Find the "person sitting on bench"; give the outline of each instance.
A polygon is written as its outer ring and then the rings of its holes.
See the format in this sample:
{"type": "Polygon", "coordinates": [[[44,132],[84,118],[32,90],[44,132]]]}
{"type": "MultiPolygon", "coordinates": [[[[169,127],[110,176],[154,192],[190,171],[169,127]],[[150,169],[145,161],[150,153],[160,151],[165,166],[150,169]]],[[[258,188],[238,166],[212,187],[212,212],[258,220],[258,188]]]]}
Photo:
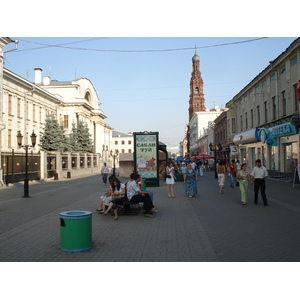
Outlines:
{"type": "Polygon", "coordinates": [[[126,187],[127,191],[127,196],[128,200],[134,203],[144,202],[143,203],[143,207],[145,211],[143,216],[150,218],[154,218],[153,213],[158,212],[160,211],[156,209],[155,210],[153,204],[149,196],[150,192],[142,191],[140,190],[139,183],[142,179],[140,175],[137,173],[133,173],[132,176],[132,181],[128,182],[126,187]]]}

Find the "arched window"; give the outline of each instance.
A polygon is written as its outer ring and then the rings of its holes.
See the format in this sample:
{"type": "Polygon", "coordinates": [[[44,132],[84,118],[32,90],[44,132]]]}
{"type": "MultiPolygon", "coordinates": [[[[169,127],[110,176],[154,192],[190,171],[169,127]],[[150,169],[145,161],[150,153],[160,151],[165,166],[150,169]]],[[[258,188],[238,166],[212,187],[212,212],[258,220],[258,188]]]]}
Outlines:
{"type": "Polygon", "coordinates": [[[195,89],[195,94],[199,94],[199,88],[197,86],[195,89]]]}
{"type": "Polygon", "coordinates": [[[87,91],[84,98],[91,104],[91,95],[89,91],[87,91]]]}

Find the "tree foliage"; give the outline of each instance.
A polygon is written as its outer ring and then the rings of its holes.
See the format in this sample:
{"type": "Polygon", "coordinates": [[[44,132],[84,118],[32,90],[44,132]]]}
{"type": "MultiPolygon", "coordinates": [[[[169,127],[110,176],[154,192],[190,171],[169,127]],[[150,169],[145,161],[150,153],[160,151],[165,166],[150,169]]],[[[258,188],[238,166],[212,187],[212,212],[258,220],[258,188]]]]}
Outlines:
{"type": "Polygon", "coordinates": [[[65,148],[64,143],[65,138],[63,129],[61,127],[53,114],[51,114],[46,117],[44,129],[41,133],[40,143],[39,146],[40,146],[42,150],[49,151],[64,151],[65,148]]]}
{"type": "Polygon", "coordinates": [[[45,151],[51,151],[70,152],[74,153],[79,152],[84,153],[89,152],[93,152],[94,148],[89,129],[85,123],[79,120],[77,127],[75,123],[72,124],[72,130],[69,135],[65,134],[64,130],[59,124],[54,115],[48,115],[45,121],[45,125],[44,129],[41,133],[40,144],[41,149],[45,151]]]}

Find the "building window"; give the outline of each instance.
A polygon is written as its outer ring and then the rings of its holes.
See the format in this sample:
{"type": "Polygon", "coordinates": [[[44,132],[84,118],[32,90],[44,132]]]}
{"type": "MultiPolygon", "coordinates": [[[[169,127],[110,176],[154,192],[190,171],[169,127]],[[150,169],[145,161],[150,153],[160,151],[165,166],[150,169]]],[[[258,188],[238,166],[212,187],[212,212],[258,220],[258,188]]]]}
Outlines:
{"type": "Polygon", "coordinates": [[[296,55],[295,57],[290,60],[290,66],[292,67],[297,64],[298,60],[296,55]]]}
{"type": "Polygon", "coordinates": [[[124,139],[123,141],[122,139],[121,144],[124,145],[125,143],[124,139]]]}
{"type": "Polygon", "coordinates": [[[115,145],[118,145],[118,141],[115,141],[115,145]]]}
{"type": "Polygon", "coordinates": [[[241,114],[240,119],[240,123],[241,133],[243,130],[243,122],[242,121],[243,119],[241,114]]]}
{"type": "Polygon", "coordinates": [[[125,153],[125,149],[122,149],[121,152],[124,153],[125,153]]]}
{"type": "Polygon", "coordinates": [[[131,145],[131,140],[128,140],[128,144],[131,145]]]}
{"type": "Polygon", "coordinates": [[[252,90],[249,95],[251,97],[255,96],[254,95],[254,90],[252,90]]]}
{"type": "Polygon", "coordinates": [[[294,86],[293,84],[293,90],[294,106],[294,111],[298,111],[300,102],[298,101],[297,88],[298,87],[296,83],[294,86]]]}
{"type": "Polygon", "coordinates": [[[265,120],[263,121],[267,122],[267,103],[265,100],[264,105],[264,116],[265,120]]]}
{"type": "Polygon", "coordinates": [[[132,150],[130,149],[129,148],[128,153],[132,153],[132,150]]]}
{"type": "Polygon", "coordinates": [[[39,107],[39,119],[40,123],[43,123],[42,112],[42,107],[39,107]]]}
{"type": "Polygon", "coordinates": [[[285,64],[284,66],[283,66],[279,69],[279,73],[280,75],[284,73],[286,70],[285,64]]]}
{"type": "Polygon", "coordinates": [[[33,121],[36,121],[36,106],[37,105],[33,104],[33,121]]]}
{"type": "Polygon", "coordinates": [[[259,126],[260,122],[260,107],[258,104],[257,109],[257,121],[258,121],[257,123],[259,126]]]}
{"type": "Polygon", "coordinates": [[[272,106],[273,120],[276,119],[276,97],[274,97],[276,96],[272,97],[272,106]]]}
{"type": "Polygon", "coordinates": [[[253,109],[251,109],[250,114],[251,128],[253,128],[253,109]]]}
{"type": "Polygon", "coordinates": [[[69,124],[68,119],[68,115],[64,115],[64,129],[68,129],[69,127],[68,122],[69,124]]]}
{"type": "Polygon", "coordinates": [[[270,77],[270,81],[274,81],[276,78],[276,73],[272,74],[270,77]]]}
{"type": "Polygon", "coordinates": [[[8,131],[8,147],[11,148],[12,146],[12,131],[10,128],[8,131]]]}
{"type": "Polygon", "coordinates": [[[247,113],[245,113],[245,130],[247,130],[248,126],[248,120],[247,113]]]}
{"type": "Polygon", "coordinates": [[[195,89],[195,94],[199,94],[199,88],[197,86],[195,89]]]}
{"type": "Polygon", "coordinates": [[[236,133],[235,119],[235,118],[230,119],[232,120],[232,133],[236,133]]]}
{"type": "Polygon", "coordinates": [[[282,98],[282,116],[285,116],[286,114],[286,93],[284,90],[281,94],[282,98]]]}
{"type": "Polygon", "coordinates": [[[21,117],[21,100],[22,99],[18,98],[17,103],[17,116],[20,117],[21,117]]]}
{"type": "Polygon", "coordinates": [[[260,91],[260,86],[257,86],[255,89],[255,93],[259,93],[260,91]]]}
{"type": "Polygon", "coordinates": [[[267,86],[267,80],[266,80],[262,82],[262,86],[263,88],[267,86]]]}
{"type": "Polygon", "coordinates": [[[8,114],[11,115],[12,115],[13,109],[13,99],[12,95],[7,96],[9,97],[8,100],[8,114]]]}

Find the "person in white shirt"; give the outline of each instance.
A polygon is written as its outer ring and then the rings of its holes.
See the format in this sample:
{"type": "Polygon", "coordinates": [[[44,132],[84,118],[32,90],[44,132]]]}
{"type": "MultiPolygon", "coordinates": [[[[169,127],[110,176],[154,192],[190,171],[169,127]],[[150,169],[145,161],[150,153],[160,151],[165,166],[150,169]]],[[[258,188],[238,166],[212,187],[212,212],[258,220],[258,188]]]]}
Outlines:
{"type": "Polygon", "coordinates": [[[128,200],[133,202],[136,203],[143,202],[143,207],[145,211],[144,216],[150,218],[154,218],[153,213],[159,212],[159,210],[156,210],[149,196],[150,192],[148,192],[140,190],[139,183],[142,179],[140,175],[139,174],[134,172],[132,175],[132,181],[126,185],[127,192],[127,196],[128,200]]]}
{"type": "Polygon", "coordinates": [[[109,169],[106,163],[104,163],[104,165],[102,167],[101,172],[102,176],[103,184],[107,184],[107,178],[109,170],[109,169]]]}
{"type": "Polygon", "coordinates": [[[254,190],[255,194],[254,199],[254,204],[257,204],[258,202],[258,197],[259,189],[261,190],[261,194],[264,204],[264,206],[268,206],[268,203],[265,191],[266,187],[265,183],[265,179],[268,177],[268,173],[266,168],[265,167],[261,165],[261,160],[259,159],[258,158],[255,162],[256,166],[253,169],[251,173],[251,179],[250,184],[253,184],[253,178],[254,180],[254,190]]]}

